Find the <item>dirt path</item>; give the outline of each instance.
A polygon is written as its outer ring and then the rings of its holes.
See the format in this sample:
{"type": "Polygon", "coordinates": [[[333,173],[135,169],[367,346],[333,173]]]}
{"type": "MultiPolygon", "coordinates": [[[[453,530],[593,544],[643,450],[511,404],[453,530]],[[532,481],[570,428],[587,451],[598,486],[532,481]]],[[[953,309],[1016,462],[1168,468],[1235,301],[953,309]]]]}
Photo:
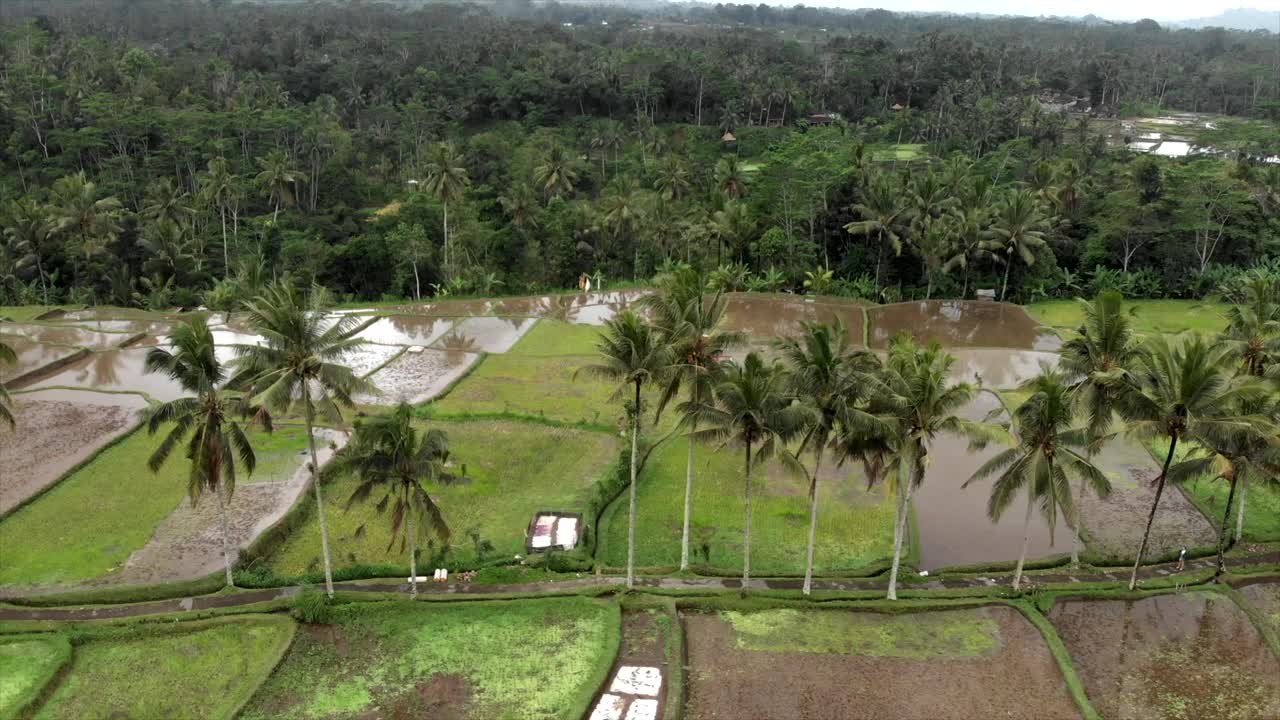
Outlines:
{"type": "Polygon", "coordinates": [[[608,679],[587,720],[651,720],[660,717],[666,702],[669,670],[665,653],[665,633],[672,629],[659,621],[658,611],[628,611],[623,614],[621,646],[608,679]]]}

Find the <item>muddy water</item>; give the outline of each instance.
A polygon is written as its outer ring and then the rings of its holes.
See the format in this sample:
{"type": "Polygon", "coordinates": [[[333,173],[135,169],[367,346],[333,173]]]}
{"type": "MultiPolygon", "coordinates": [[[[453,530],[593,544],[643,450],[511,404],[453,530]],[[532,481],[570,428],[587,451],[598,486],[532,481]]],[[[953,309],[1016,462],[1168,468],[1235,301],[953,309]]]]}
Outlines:
{"type": "Polygon", "coordinates": [[[1042,364],[1056,368],[1060,357],[1055,353],[997,348],[957,348],[948,351],[956,358],[949,375],[953,380],[977,384],[981,383],[984,387],[1000,389],[1012,388],[1039,374],[1042,364]]]}
{"type": "Polygon", "coordinates": [[[350,368],[356,377],[363,377],[386,363],[398,354],[404,352],[403,348],[391,346],[384,346],[367,344],[352,352],[345,355],[337,362],[350,368]]]}
{"type": "Polygon", "coordinates": [[[77,326],[98,332],[122,333],[127,336],[143,333],[150,335],[158,335],[168,333],[174,323],[164,321],[113,319],[115,320],[86,320],[73,323],[77,326]]]}
{"type": "Polygon", "coordinates": [[[1136,601],[1059,601],[1048,616],[1068,648],[1091,702],[1103,717],[1141,720],[1160,718],[1280,718],[1280,660],[1271,654],[1248,617],[1227,597],[1203,591],[1152,597],[1136,601]]]}
{"type": "Polygon", "coordinates": [[[1058,349],[1062,343],[1055,335],[1038,327],[1037,323],[1019,306],[1003,303],[972,301],[947,300],[902,303],[868,308],[871,325],[870,341],[873,347],[886,347],[890,339],[899,332],[908,332],[922,342],[936,341],[944,346],[995,347],[1050,351],[1058,349]]]}
{"type": "Polygon", "coordinates": [[[39,388],[55,386],[66,386],[117,391],[137,391],[147,393],[159,401],[167,401],[185,396],[182,388],[162,373],[146,373],[144,366],[147,348],[99,351],[74,362],[58,372],[36,383],[32,387],[39,388]]]}
{"type": "Polygon", "coordinates": [[[355,336],[360,339],[377,344],[421,346],[430,345],[453,326],[453,320],[449,319],[418,316],[394,315],[377,320],[355,336]]]}
{"type": "Polygon", "coordinates": [[[804,298],[793,296],[739,293],[729,296],[725,313],[724,328],[749,333],[754,340],[767,343],[776,338],[797,336],[802,330],[801,323],[805,321],[827,323],[834,323],[836,319],[841,320],[848,331],[851,347],[863,347],[863,316],[861,307],[851,303],[825,301],[807,302],[804,298]]]}
{"type": "MultiPolygon", "coordinates": [[[[1017,498],[998,522],[992,522],[987,516],[987,503],[993,479],[978,481],[965,488],[961,487],[981,465],[997,454],[1002,448],[992,445],[981,451],[970,451],[967,440],[942,435],[930,446],[930,461],[923,484],[914,491],[913,499],[921,545],[921,568],[932,571],[947,566],[1000,561],[1017,561],[1023,541],[1023,523],[1026,505],[1025,495],[1017,498]]],[[[1070,552],[1070,535],[1064,521],[1059,517],[1053,545],[1046,521],[1033,509],[1029,529],[1028,559],[1070,552]]],[[[971,419],[982,420],[997,404],[994,399],[983,392],[962,413],[971,419]]]]}
{"type": "Polygon", "coordinates": [[[398,313],[452,317],[489,316],[547,317],[559,315],[575,307],[598,305],[624,306],[653,291],[645,290],[623,290],[618,291],[484,299],[441,300],[434,302],[409,304],[395,307],[392,311],[398,313]]]}
{"type": "Polygon", "coordinates": [[[265,345],[265,339],[261,336],[254,334],[241,332],[230,330],[213,330],[212,333],[215,344],[221,346],[246,345],[265,345]]]}
{"type": "Polygon", "coordinates": [[[532,327],[537,320],[530,318],[496,317],[469,317],[457,322],[450,331],[434,343],[433,348],[455,352],[488,352],[499,353],[506,352],[526,332],[532,327]]]}
{"type": "Polygon", "coordinates": [[[447,352],[427,349],[420,352],[407,352],[375,373],[369,378],[383,394],[375,396],[359,396],[357,402],[384,405],[395,404],[402,400],[412,403],[423,402],[436,396],[455,380],[463,375],[471,365],[479,359],[479,354],[456,352],[447,352]]]}
{"type": "Polygon", "coordinates": [[[0,382],[6,382],[74,354],[78,349],[67,346],[40,344],[25,337],[5,334],[0,335],[0,339],[12,349],[17,356],[15,364],[0,364],[0,382]]]}
{"type": "Polygon", "coordinates": [[[0,332],[24,337],[38,343],[63,345],[93,349],[105,349],[114,347],[129,336],[123,333],[109,333],[97,332],[72,326],[64,326],[2,323],[0,327],[0,332]]]}

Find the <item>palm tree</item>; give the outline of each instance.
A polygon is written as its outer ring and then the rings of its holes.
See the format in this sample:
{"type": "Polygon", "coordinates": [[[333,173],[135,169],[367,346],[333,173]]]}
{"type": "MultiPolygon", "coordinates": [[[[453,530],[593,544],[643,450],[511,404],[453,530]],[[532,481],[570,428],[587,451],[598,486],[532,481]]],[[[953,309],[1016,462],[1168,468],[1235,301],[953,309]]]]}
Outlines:
{"type": "Polygon", "coordinates": [[[711,228],[718,241],[717,254],[717,263],[720,262],[719,250],[721,245],[726,245],[731,248],[738,262],[742,262],[746,251],[756,232],[755,218],[745,202],[737,201],[725,202],[724,208],[713,213],[711,228]]]}
{"type": "Polygon", "coordinates": [[[1254,424],[1250,417],[1235,414],[1240,403],[1264,396],[1265,388],[1246,376],[1235,376],[1229,359],[1231,348],[1223,344],[1211,345],[1200,337],[1180,338],[1172,344],[1163,336],[1154,336],[1140,354],[1131,373],[1132,379],[1118,396],[1121,415],[1126,419],[1130,433],[1143,438],[1167,438],[1169,445],[1161,472],[1156,481],[1156,491],[1130,579],[1129,590],[1136,588],[1138,570],[1145,555],[1151,529],[1179,442],[1184,439],[1214,440],[1227,438],[1233,433],[1247,430],[1254,424]]]}
{"type": "Polygon", "coordinates": [[[304,176],[290,166],[289,158],[282,151],[274,150],[264,158],[257,158],[257,162],[262,169],[255,177],[255,182],[267,195],[269,200],[273,202],[272,226],[276,226],[281,205],[291,205],[294,201],[294,187],[304,176]]]}
{"type": "MultiPolygon", "coordinates": [[[[1124,308],[1122,295],[1115,291],[1103,291],[1091,302],[1079,300],[1084,319],[1074,335],[1065,342],[1061,350],[1060,368],[1073,380],[1073,392],[1078,395],[1077,406],[1086,416],[1086,428],[1090,438],[1086,454],[1090,462],[1106,438],[1115,418],[1118,396],[1129,378],[1128,370],[1137,358],[1139,347],[1132,330],[1130,315],[1124,308]]],[[[1078,487],[1074,504],[1077,514],[1071,525],[1073,529],[1071,559],[1072,567],[1078,567],[1082,520],[1079,516],[1084,483],[1078,487]]]]}
{"type": "Polygon", "coordinates": [[[654,183],[654,189],[658,191],[663,199],[669,201],[675,201],[680,199],[687,193],[691,186],[689,172],[679,157],[674,155],[669,155],[663,159],[654,183]]]}
{"type": "Polygon", "coordinates": [[[601,362],[584,366],[575,371],[574,377],[581,373],[617,382],[617,387],[611,397],[615,399],[626,398],[626,393],[633,390],[633,397],[624,401],[624,408],[630,416],[632,432],[630,467],[628,539],[626,580],[628,589],[634,587],[637,454],[642,412],[642,390],[646,384],[658,384],[664,380],[671,366],[672,349],[665,343],[659,330],[643,320],[632,311],[625,310],[607,322],[597,346],[601,362]]]}
{"type": "Polygon", "coordinates": [[[533,189],[527,182],[523,182],[512,185],[507,194],[499,197],[499,202],[510,219],[513,226],[519,230],[523,230],[536,227],[538,223],[537,214],[537,199],[533,189]]]}
{"type": "Polygon", "coordinates": [[[158,472],[177,446],[185,442],[185,457],[190,463],[187,492],[193,507],[205,491],[218,497],[226,585],[235,586],[232,570],[233,556],[227,509],[235,489],[237,461],[249,475],[255,470],[256,458],[252,445],[236,417],[249,417],[270,430],[270,418],[263,410],[252,407],[245,395],[223,389],[228,370],[217,359],[213,335],[202,315],[176,327],[169,338],[174,350],[158,347],[150,350],[145,361],[145,372],[164,373],[192,395],[165,403],[150,412],[147,423],[148,435],[154,435],[163,428],[170,427],[146,463],[152,472],[158,472]]]}
{"type": "Polygon", "coordinates": [[[424,170],[425,177],[424,184],[426,191],[434,195],[443,207],[443,229],[444,267],[449,269],[451,259],[448,216],[450,203],[461,202],[470,183],[469,177],[461,156],[454,145],[448,142],[442,142],[433,147],[424,170]]]}
{"type": "Polygon", "coordinates": [[[918,347],[908,335],[893,338],[880,378],[878,403],[882,410],[878,418],[891,428],[886,441],[891,449],[883,475],[892,483],[898,502],[893,555],[887,599],[896,599],[896,583],[913,490],[923,482],[930,444],[941,434],[973,436],[983,433],[982,426],[955,415],[972,398],[973,388],[965,383],[950,384],[947,376],[955,359],[934,342],[923,348],[918,347]]]}
{"type": "Polygon", "coordinates": [[[179,187],[167,176],[154,181],[147,186],[141,214],[147,221],[156,222],[167,220],[179,226],[188,225],[195,213],[189,193],[179,187]]]}
{"type": "Polygon", "coordinates": [[[576,160],[561,146],[557,144],[548,148],[547,153],[542,162],[534,168],[533,178],[535,183],[542,188],[545,199],[572,192],[579,176],[576,160]]]}
{"type": "Polygon", "coordinates": [[[221,221],[221,231],[223,243],[224,269],[224,279],[229,276],[230,270],[227,231],[227,213],[236,192],[235,178],[228,168],[225,158],[217,157],[208,161],[206,170],[199,178],[200,193],[204,202],[218,208],[221,221]]]}
{"type": "Polygon", "coordinates": [[[757,353],[751,351],[741,365],[731,361],[724,366],[721,378],[714,386],[714,403],[705,402],[696,410],[696,421],[707,428],[692,435],[698,439],[717,440],[725,444],[732,442],[744,447],[744,547],[742,591],[746,592],[750,577],[752,510],[752,467],[774,458],[781,460],[788,469],[797,474],[804,472],[797,459],[787,448],[787,443],[797,435],[807,421],[809,411],[804,406],[793,404],[787,392],[788,377],[785,368],[776,362],[767,366],[757,353]]]}
{"type": "MultiPolygon", "coordinates": [[[[16,425],[12,401],[10,396],[3,384],[0,384],[0,419],[10,426],[11,430],[16,425]]],[[[13,349],[2,341],[0,341],[0,363],[11,365],[16,364],[17,361],[16,354],[13,349]]]]}
{"type": "Polygon", "coordinates": [[[868,373],[874,370],[876,362],[871,353],[850,351],[849,335],[838,317],[834,325],[803,322],[800,338],[785,338],[777,343],[788,368],[791,394],[812,411],[801,448],[812,446],[814,454],[814,465],[809,477],[810,518],[803,594],[810,595],[813,572],[818,504],[818,481],[823,455],[840,425],[849,428],[860,428],[869,432],[882,426],[878,420],[855,406],[864,388],[868,388],[868,373]]]}
{"type": "Polygon", "coordinates": [[[422,482],[445,483],[459,479],[447,471],[450,455],[447,435],[440,429],[431,429],[421,432],[413,425],[413,407],[402,401],[392,414],[373,417],[357,424],[351,443],[337,453],[325,472],[324,477],[356,477],[360,482],[348,500],[347,507],[368,500],[376,489],[383,494],[376,506],[380,513],[390,507],[391,537],[387,550],[391,549],[399,535],[402,553],[407,543],[410,562],[410,596],[417,596],[417,540],[419,535],[432,533],[443,542],[448,542],[450,531],[439,508],[422,482]]]}
{"type": "Polygon", "coordinates": [[[963,286],[961,297],[967,298],[972,266],[977,261],[992,257],[992,245],[987,238],[988,217],[985,208],[965,207],[951,214],[951,241],[948,254],[940,270],[945,274],[958,267],[964,270],[963,286]]]}
{"type": "Polygon", "coordinates": [[[652,310],[663,337],[663,342],[669,345],[673,364],[657,406],[656,416],[660,416],[669,402],[678,395],[683,385],[688,391],[688,401],[679,408],[689,430],[681,547],[681,570],[688,570],[694,469],[695,435],[697,431],[697,412],[704,399],[712,397],[714,384],[722,355],[728,349],[744,341],[746,336],[741,332],[718,329],[727,307],[727,299],[718,291],[709,301],[704,298],[707,288],[706,276],[684,265],[662,283],[662,293],[646,296],[641,300],[642,306],[652,310]]]}
{"type": "Polygon", "coordinates": [[[609,193],[602,199],[600,209],[602,222],[609,233],[616,241],[622,238],[632,236],[638,229],[642,222],[645,210],[641,190],[637,181],[633,178],[620,178],[613,183],[609,193]]]}
{"type": "Polygon", "coordinates": [[[49,304],[49,278],[44,266],[45,258],[52,252],[51,241],[55,233],[49,210],[32,198],[24,197],[10,203],[6,208],[4,235],[10,242],[10,251],[15,255],[15,269],[19,271],[34,266],[41,285],[44,304],[49,304]]]}
{"type": "Polygon", "coordinates": [[[354,337],[361,321],[350,314],[333,319],[326,317],[319,302],[306,302],[299,291],[291,285],[279,283],[267,287],[260,295],[245,303],[249,326],[264,338],[263,345],[236,345],[237,371],[231,382],[232,387],[246,387],[253,397],[253,402],[284,412],[300,406],[305,418],[311,459],[311,471],[321,535],[326,587],[329,597],[333,595],[331,560],[320,483],[317,477],[319,470],[315,439],[315,423],[317,414],[333,423],[342,423],[341,407],[352,407],[352,393],[377,391],[372,385],[356,377],[342,361],[362,345],[363,341],[354,337]]]}
{"type": "Polygon", "coordinates": [[[1001,296],[1001,302],[1005,299],[1010,271],[1015,260],[1020,258],[1028,267],[1035,263],[1035,251],[1045,246],[1044,234],[1051,228],[1049,218],[1044,214],[1037,198],[1030,190],[1022,189],[1010,192],[998,206],[995,218],[995,223],[989,232],[999,245],[999,252],[1005,267],[1001,296]]]}
{"type": "Polygon", "coordinates": [[[903,216],[910,208],[902,189],[887,175],[875,175],[867,185],[863,201],[853,205],[851,209],[865,219],[846,224],[844,230],[855,235],[868,235],[875,234],[877,249],[875,288],[878,298],[881,287],[881,271],[885,241],[888,240],[896,256],[901,253],[902,245],[897,230],[903,216]]]}
{"type": "Polygon", "coordinates": [[[734,200],[741,198],[746,194],[747,179],[745,171],[739,159],[735,156],[728,156],[721,159],[715,167],[714,172],[715,187],[729,199],[734,200]]]}
{"type": "Polygon", "coordinates": [[[1044,366],[1040,374],[1020,386],[1032,395],[1012,413],[1012,434],[1016,445],[999,453],[976,470],[966,484],[997,475],[989,497],[988,516],[997,522],[1019,494],[1025,494],[1024,538],[1012,585],[1014,592],[1019,590],[1030,539],[1030,521],[1033,508],[1038,505],[1052,536],[1059,514],[1064,515],[1070,525],[1078,525],[1078,513],[1074,507],[1071,486],[1073,476],[1103,498],[1110,493],[1110,482],[1087,456],[1092,437],[1088,430],[1072,428],[1077,397],[1063,375],[1044,366]]]}
{"type": "Polygon", "coordinates": [[[104,250],[106,243],[121,231],[118,221],[122,210],[121,202],[113,196],[100,197],[96,184],[88,179],[82,170],[75,175],[64,177],[54,182],[52,189],[52,231],[57,234],[66,234],[79,242],[78,253],[86,261],[104,250]]]}

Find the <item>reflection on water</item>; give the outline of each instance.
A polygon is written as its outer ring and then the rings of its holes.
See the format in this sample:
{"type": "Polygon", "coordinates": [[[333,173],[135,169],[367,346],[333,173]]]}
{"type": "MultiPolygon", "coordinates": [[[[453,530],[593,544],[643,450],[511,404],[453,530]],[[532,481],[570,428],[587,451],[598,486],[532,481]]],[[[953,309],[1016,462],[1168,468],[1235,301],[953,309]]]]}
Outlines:
{"type": "Polygon", "coordinates": [[[245,333],[229,330],[211,330],[215,345],[223,346],[244,345],[265,345],[265,339],[261,336],[255,334],[245,333]]]}
{"type": "Polygon", "coordinates": [[[536,321],[532,318],[522,317],[469,317],[457,322],[450,331],[433,344],[433,348],[457,352],[488,352],[499,353],[508,351],[521,336],[531,328],[536,321]]]}
{"type": "Polygon", "coordinates": [[[447,317],[491,316],[558,317],[577,307],[600,305],[624,306],[653,291],[638,289],[602,292],[482,299],[439,300],[434,302],[409,304],[395,307],[392,311],[398,313],[447,317]]]}
{"type": "Polygon", "coordinates": [[[76,352],[75,348],[65,346],[41,344],[25,337],[14,335],[0,335],[0,337],[16,354],[16,364],[8,364],[0,363],[0,382],[6,382],[38,369],[76,352]]]}
{"type": "Polygon", "coordinates": [[[76,361],[49,377],[35,383],[33,387],[67,386],[91,388],[105,390],[128,390],[144,392],[163,402],[183,397],[184,393],[179,385],[162,373],[145,373],[145,359],[148,349],[135,348],[98,352],[76,361]]]}
{"type": "Polygon", "coordinates": [[[948,351],[956,358],[949,375],[953,380],[978,384],[990,388],[1006,389],[1015,387],[1038,374],[1042,364],[1054,367],[1058,365],[1059,355],[1055,353],[1024,350],[1013,350],[1002,348],[957,348],[948,351]]]}
{"type": "Polygon", "coordinates": [[[907,332],[922,342],[936,341],[945,346],[998,347],[1045,351],[1057,350],[1062,342],[1051,332],[1042,328],[1019,306],[1005,303],[955,300],[937,300],[903,303],[874,307],[868,310],[871,326],[871,342],[873,347],[882,348],[899,332],[907,332]]]}
{"type": "Polygon", "coordinates": [[[97,332],[72,326],[1,323],[0,332],[24,337],[37,343],[47,343],[95,349],[105,349],[113,347],[127,338],[127,334],[97,332]]]}
{"type": "Polygon", "coordinates": [[[420,403],[435,397],[466,371],[480,356],[474,353],[452,352],[425,349],[418,351],[410,350],[368,378],[381,390],[382,395],[363,395],[356,398],[357,402],[386,405],[394,404],[402,400],[412,403],[420,403]]]}
{"type": "Polygon", "coordinates": [[[412,345],[425,346],[431,344],[452,327],[453,321],[449,319],[401,315],[394,315],[377,320],[355,336],[368,342],[391,345],[412,345]]]}
{"type": "Polygon", "coordinates": [[[801,322],[806,321],[832,324],[838,318],[847,329],[852,347],[863,347],[863,315],[861,307],[857,304],[823,300],[810,303],[803,298],[794,296],[762,295],[747,293],[735,293],[728,297],[724,321],[724,328],[749,333],[754,339],[768,342],[775,338],[796,337],[801,331],[801,322]]]}

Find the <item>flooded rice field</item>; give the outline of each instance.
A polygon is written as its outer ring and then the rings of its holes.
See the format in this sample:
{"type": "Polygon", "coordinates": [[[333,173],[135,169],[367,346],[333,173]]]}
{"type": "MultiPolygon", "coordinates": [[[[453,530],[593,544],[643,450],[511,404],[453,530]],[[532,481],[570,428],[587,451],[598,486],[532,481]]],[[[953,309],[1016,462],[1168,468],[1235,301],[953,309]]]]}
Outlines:
{"type": "Polygon", "coordinates": [[[893,336],[901,332],[909,333],[921,342],[937,341],[945,347],[983,347],[1049,351],[1057,350],[1061,345],[1060,338],[1042,327],[1020,306],[1004,303],[977,301],[940,300],[901,303],[868,308],[871,347],[885,348],[893,336]]]}
{"type": "Polygon", "coordinates": [[[1018,611],[1003,606],[978,609],[901,614],[820,610],[782,610],[683,614],[688,662],[685,716],[694,720],[753,718],[891,718],[933,720],[1010,717],[1079,718],[1079,712],[1041,635],[1018,611]]]}
{"type": "Polygon", "coordinates": [[[1143,720],[1229,718],[1240,720],[1280,718],[1280,661],[1272,654],[1247,616],[1227,596],[1209,592],[1190,592],[1131,601],[1059,601],[1048,615],[1070,654],[1092,703],[1103,717],[1118,720],[1143,720]]]}
{"type": "Polygon", "coordinates": [[[4,323],[0,328],[4,333],[21,336],[35,343],[80,347],[96,350],[113,348],[129,338],[129,333],[98,332],[74,326],[56,325],[18,324],[4,323]]]}
{"type": "Polygon", "coordinates": [[[1240,588],[1240,593],[1251,606],[1258,610],[1276,632],[1280,634],[1280,582],[1265,582],[1248,585],[1240,588]]]}
{"type": "Polygon", "coordinates": [[[433,344],[432,348],[457,352],[478,352],[503,353],[510,349],[520,337],[534,325],[537,319],[520,317],[468,317],[457,322],[452,329],[433,344]]]}
{"type": "Polygon", "coordinates": [[[0,516],[53,483],[99,448],[137,425],[147,402],[139,395],[54,389],[13,395],[16,419],[21,432],[0,432],[0,467],[4,468],[4,482],[0,483],[0,516]]]}
{"type": "Polygon", "coordinates": [[[115,391],[136,391],[144,393],[161,402],[177,399],[185,394],[180,385],[162,373],[145,373],[145,359],[148,348],[132,348],[96,352],[78,360],[32,384],[31,388],[45,388],[59,386],[115,391]]]}
{"type": "Polygon", "coordinates": [[[1025,350],[1015,350],[1000,348],[959,348],[950,351],[955,358],[950,375],[951,379],[995,389],[1012,389],[1040,373],[1041,366],[1056,367],[1060,359],[1057,353],[1025,350]]]}
{"type": "Polygon", "coordinates": [[[69,357],[81,351],[77,348],[63,345],[41,344],[22,336],[5,334],[0,337],[16,354],[16,364],[0,364],[0,382],[6,383],[69,357]]]}
{"type": "MultiPolygon", "coordinates": [[[[1090,552],[1109,558],[1119,558],[1131,563],[1145,529],[1146,520],[1155,492],[1151,482],[1158,476],[1159,468],[1149,453],[1140,443],[1120,437],[1104,446],[1093,461],[1107,476],[1111,483],[1112,493],[1104,500],[1091,493],[1083,493],[1080,503],[1086,542],[1090,552]]],[[[1153,524],[1147,554],[1152,557],[1176,551],[1184,545],[1188,548],[1214,544],[1216,536],[1213,526],[1177,487],[1167,486],[1161,497],[1160,506],[1153,524]]]]}
{"type": "Polygon", "coordinates": [[[360,396],[356,398],[359,403],[390,405],[403,401],[415,404],[434,398],[465,373],[480,358],[477,353],[449,352],[427,349],[411,349],[373,374],[369,379],[382,391],[380,395],[360,396]]]}
{"type": "Polygon", "coordinates": [[[345,355],[341,358],[341,363],[350,368],[355,377],[363,377],[386,364],[400,353],[404,352],[404,348],[392,346],[364,345],[345,355]]]}
{"type": "Polygon", "coordinates": [[[614,291],[485,299],[462,299],[408,304],[393,307],[389,311],[395,313],[444,317],[497,316],[528,317],[558,317],[562,319],[576,309],[587,307],[608,306],[613,308],[615,312],[631,306],[637,299],[653,292],[643,288],[614,291]]]}
{"type": "Polygon", "coordinates": [[[393,315],[378,319],[356,334],[357,338],[373,343],[389,345],[426,346],[433,343],[452,327],[454,323],[452,319],[444,318],[404,315],[393,315]]]}
{"type": "Polygon", "coordinates": [[[777,338],[799,336],[802,322],[834,323],[838,319],[843,323],[848,333],[851,347],[863,347],[864,326],[862,305],[854,302],[842,302],[835,299],[824,299],[808,303],[803,297],[744,293],[736,293],[728,296],[724,322],[724,328],[747,333],[756,341],[768,343],[777,338]]]}
{"type": "Polygon", "coordinates": [[[94,320],[83,320],[67,324],[101,333],[121,333],[128,336],[144,333],[150,335],[160,335],[167,334],[172,328],[174,323],[167,320],[126,319],[98,319],[94,320]]]}

